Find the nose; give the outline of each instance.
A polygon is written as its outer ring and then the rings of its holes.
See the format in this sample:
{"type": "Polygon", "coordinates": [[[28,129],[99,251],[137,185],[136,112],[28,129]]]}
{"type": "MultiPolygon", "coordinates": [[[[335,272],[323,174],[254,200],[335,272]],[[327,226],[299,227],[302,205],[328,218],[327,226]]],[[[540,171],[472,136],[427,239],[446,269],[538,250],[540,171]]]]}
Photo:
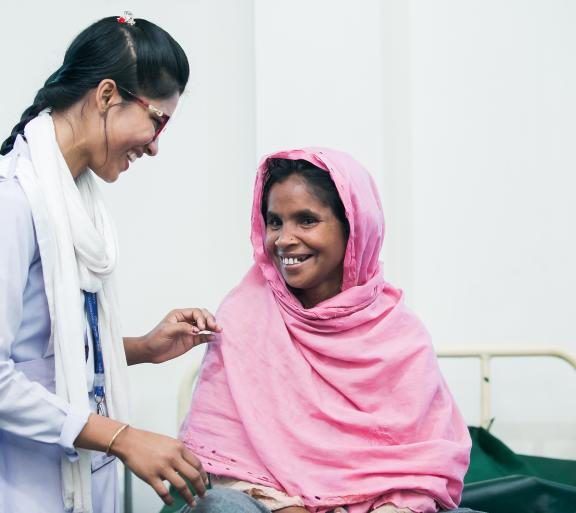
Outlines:
{"type": "Polygon", "coordinates": [[[285,224],[279,231],[276,238],[275,242],[275,246],[280,249],[286,248],[292,245],[297,244],[297,239],[290,227],[285,224]]]}
{"type": "Polygon", "coordinates": [[[157,155],[159,150],[158,143],[158,139],[154,139],[145,146],[145,153],[150,156],[155,156],[157,155]]]}

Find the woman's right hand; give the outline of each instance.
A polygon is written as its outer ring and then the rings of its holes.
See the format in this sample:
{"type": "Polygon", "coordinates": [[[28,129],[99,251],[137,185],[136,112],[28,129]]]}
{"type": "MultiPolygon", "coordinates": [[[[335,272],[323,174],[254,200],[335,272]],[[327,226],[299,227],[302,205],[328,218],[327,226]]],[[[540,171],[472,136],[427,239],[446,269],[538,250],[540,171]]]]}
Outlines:
{"type": "Polygon", "coordinates": [[[110,452],[120,458],[136,475],[149,484],[166,504],[171,505],[173,500],[163,482],[165,480],[171,483],[184,499],[192,508],[195,504],[194,497],[184,478],[190,481],[199,496],[204,497],[208,480],[206,473],[197,457],[193,454],[178,440],[163,435],[134,428],[129,426],[120,433],[114,443],[110,452]]]}

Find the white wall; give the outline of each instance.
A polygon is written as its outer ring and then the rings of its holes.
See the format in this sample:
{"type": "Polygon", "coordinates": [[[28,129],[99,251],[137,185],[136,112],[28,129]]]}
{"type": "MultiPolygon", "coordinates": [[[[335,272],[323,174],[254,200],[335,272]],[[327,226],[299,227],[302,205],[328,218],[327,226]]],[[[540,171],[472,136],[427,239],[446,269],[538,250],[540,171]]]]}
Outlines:
{"type": "MultiPolygon", "coordinates": [[[[574,143],[576,135],[576,68],[574,59],[576,6],[573,2],[508,0],[468,1],[444,0],[435,2],[417,1],[411,2],[411,140],[413,216],[413,304],[427,324],[438,344],[511,344],[517,347],[552,344],[576,353],[576,304],[574,300],[576,245],[574,238],[576,207],[573,196],[576,185],[574,143]]],[[[576,379],[569,367],[556,361],[498,362],[493,382],[497,390],[494,431],[518,449],[531,451],[544,447],[551,455],[576,457],[576,379]],[[527,437],[538,439],[536,448],[526,443],[527,437]]]]}
{"type": "MultiPolygon", "coordinates": [[[[214,309],[226,291],[238,281],[252,260],[247,231],[254,166],[262,153],[297,145],[328,145],[349,151],[373,172],[381,189],[387,222],[387,238],[383,255],[387,279],[405,289],[408,302],[426,322],[437,346],[483,344],[556,345],[576,353],[575,303],[572,292],[576,285],[574,227],[576,204],[570,200],[576,185],[574,170],[576,63],[576,4],[559,0],[435,0],[291,0],[203,0],[156,2],[139,0],[130,5],[136,15],[153,20],[171,32],[188,52],[193,78],[170,127],[162,137],[159,157],[140,163],[115,184],[104,187],[119,228],[121,243],[121,291],[126,334],[144,334],[172,307],[202,305],[214,309]]],[[[576,457],[576,378],[563,363],[535,360],[498,362],[495,366],[495,431],[516,449],[576,457]]],[[[4,52],[0,130],[6,135],[45,78],[58,65],[67,43],[78,30],[101,16],[119,13],[126,6],[111,1],[80,9],[77,2],[60,1],[58,13],[47,3],[28,4],[11,2],[2,7],[2,20],[26,20],[4,24],[0,36],[3,47],[20,51],[4,52]]],[[[175,435],[175,397],[180,376],[201,351],[195,351],[179,360],[157,367],[147,365],[131,369],[135,424],[175,435]]],[[[443,367],[469,423],[477,421],[476,363],[444,362],[443,367]]],[[[159,510],[159,501],[146,486],[137,485],[135,511],[150,513],[159,510]]]]}

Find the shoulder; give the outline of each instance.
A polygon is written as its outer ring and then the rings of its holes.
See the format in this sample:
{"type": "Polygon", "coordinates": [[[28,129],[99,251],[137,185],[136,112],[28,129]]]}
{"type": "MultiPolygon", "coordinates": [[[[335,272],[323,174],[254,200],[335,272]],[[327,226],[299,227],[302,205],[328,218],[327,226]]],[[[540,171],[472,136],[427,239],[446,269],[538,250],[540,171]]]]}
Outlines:
{"type": "Polygon", "coordinates": [[[28,201],[26,196],[16,176],[10,176],[6,177],[0,176],[0,197],[5,201],[12,201],[16,204],[28,205],[28,201]]]}
{"type": "Polygon", "coordinates": [[[31,207],[27,197],[16,177],[10,177],[8,178],[0,178],[0,239],[2,242],[0,249],[15,245],[24,245],[33,253],[35,242],[35,235],[31,207]]]}
{"type": "Polygon", "coordinates": [[[0,178],[0,212],[3,223],[8,222],[21,222],[32,221],[32,213],[29,201],[17,178],[13,177],[7,178],[0,178]]]}

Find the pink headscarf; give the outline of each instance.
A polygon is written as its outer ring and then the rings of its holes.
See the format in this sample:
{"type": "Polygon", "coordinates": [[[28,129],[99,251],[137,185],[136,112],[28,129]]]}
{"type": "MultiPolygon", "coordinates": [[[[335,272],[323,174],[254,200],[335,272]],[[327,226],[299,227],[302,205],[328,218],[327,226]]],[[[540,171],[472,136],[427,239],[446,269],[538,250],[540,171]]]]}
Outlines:
{"type": "Polygon", "coordinates": [[[376,185],[363,167],[348,155],[321,147],[275,153],[264,158],[257,172],[252,213],[252,240],[255,264],[238,286],[229,293],[216,315],[224,330],[219,339],[209,345],[188,418],[180,430],[184,443],[199,456],[208,472],[270,486],[302,498],[308,509],[321,512],[339,505],[352,505],[351,511],[363,513],[385,502],[419,511],[435,511],[435,500],[442,508],[455,508],[460,500],[463,478],[469,462],[470,438],[465,424],[441,376],[428,333],[412,312],[403,304],[401,292],[384,281],[378,259],[384,237],[384,221],[376,185]],[[267,162],[270,157],[306,160],[330,173],[343,202],[351,230],[345,255],[342,292],[310,309],[305,309],[290,291],[265,250],[265,226],[260,209],[267,162]]]}

